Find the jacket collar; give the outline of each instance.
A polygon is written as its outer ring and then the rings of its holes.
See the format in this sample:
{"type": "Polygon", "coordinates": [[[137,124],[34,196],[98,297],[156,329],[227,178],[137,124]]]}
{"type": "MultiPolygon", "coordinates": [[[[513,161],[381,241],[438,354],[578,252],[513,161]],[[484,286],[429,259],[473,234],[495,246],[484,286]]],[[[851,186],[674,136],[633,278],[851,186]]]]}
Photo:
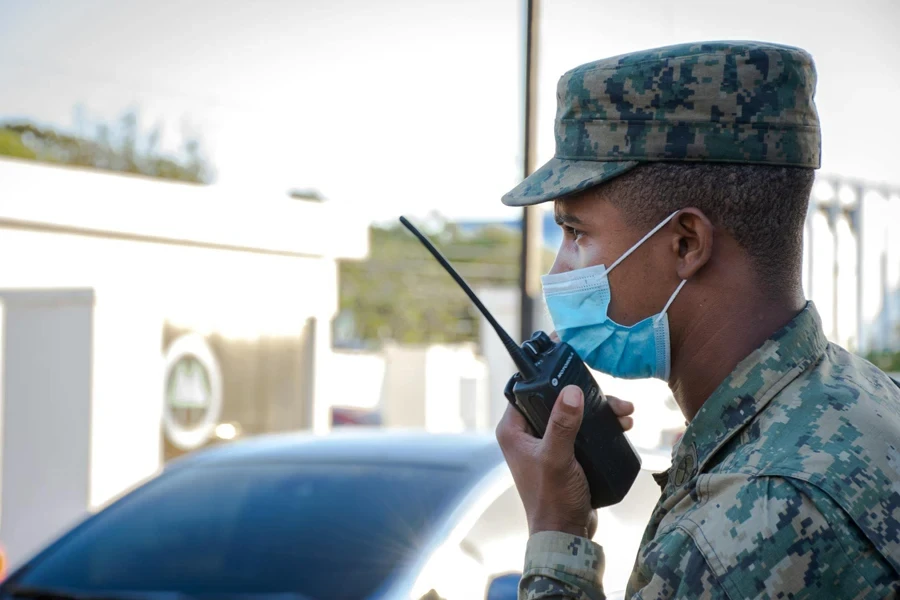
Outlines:
{"type": "Polygon", "coordinates": [[[744,359],[707,400],[688,426],[673,454],[673,461],[668,482],[670,486],[678,487],[691,480],[724,445],[769,404],[772,398],[823,355],[828,343],[823,331],[820,317],[812,302],[808,302],[805,308],[785,326],[744,359]]]}

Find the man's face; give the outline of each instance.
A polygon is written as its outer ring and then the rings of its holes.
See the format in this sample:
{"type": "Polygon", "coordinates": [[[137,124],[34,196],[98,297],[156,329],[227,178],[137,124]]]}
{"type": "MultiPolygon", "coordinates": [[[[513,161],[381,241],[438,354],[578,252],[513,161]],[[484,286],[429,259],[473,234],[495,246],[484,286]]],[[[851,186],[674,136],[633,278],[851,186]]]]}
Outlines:
{"type": "MultiPolygon", "coordinates": [[[[555,214],[557,222],[563,230],[563,237],[551,273],[561,273],[602,264],[608,267],[652,229],[639,230],[626,224],[620,210],[598,196],[594,190],[588,190],[582,194],[555,201],[555,214]]],[[[608,275],[612,298],[608,315],[615,321],[623,325],[632,325],[662,309],[678,281],[674,272],[672,238],[664,228],[639,247],[608,275]]]]}

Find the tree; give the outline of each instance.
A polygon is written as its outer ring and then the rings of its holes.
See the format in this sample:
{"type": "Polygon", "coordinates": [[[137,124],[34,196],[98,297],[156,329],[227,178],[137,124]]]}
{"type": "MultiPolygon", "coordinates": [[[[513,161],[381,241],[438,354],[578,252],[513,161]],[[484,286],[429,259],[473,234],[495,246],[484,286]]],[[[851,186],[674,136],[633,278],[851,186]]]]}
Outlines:
{"type": "MultiPolygon", "coordinates": [[[[354,341],[367,345],[378,345],[381,341],[389,339],[404,343],[454,343],[478,340],[479,313],[447,273],[406,229],[399,224],[391,227],[373,227],[370,231],[370,257],[364,261],[340,261],[340,314],[335,325],[336,343],[354,341]]],[[[430,238],[472,287],[483,285],[518,286],[520,232],[505,227],[485,226],[474,231],[464,231],[453,223],[443,222],[430,238]]],[[[544,255],[545,270],[552,265],[553,253],[548,251],[544,255]]]]}
{"type": "Polygon", "coordinates": [[[38,125],[29,121],[23,121],[0,123],[0,155],[49,163],[78,166],[137,174],[165,179],[199,183],[210,183],[215,173],[204,156],[199,140],[189,138],[184,142],[179,157],[167,156],[160,152],[158,146],[161,135],[160,126],[156,127],[143,137],[138,127],[138,115],[131,110],[124,114],[117,123],[111,124],[102,123],[96,126],[92,135],[77,135],[38,125]]]}
{"type": "MultiPolygon", "coordinates": [[[[882,350],[869,352],[864,358],[883,371],[889,373],[900,373],[900,350],[894,349],[886,349],[882,350]]],[[[897,326],[897,333],[900,334],[900,326],[897,326]]]]}
{"type": "Polygon", "coordinates": [[[6,128],[0,128],[0,155],[32,160],[36,159],[36,153],[24,144],[20,135],[14,131],[7,130],[6,128]]]}

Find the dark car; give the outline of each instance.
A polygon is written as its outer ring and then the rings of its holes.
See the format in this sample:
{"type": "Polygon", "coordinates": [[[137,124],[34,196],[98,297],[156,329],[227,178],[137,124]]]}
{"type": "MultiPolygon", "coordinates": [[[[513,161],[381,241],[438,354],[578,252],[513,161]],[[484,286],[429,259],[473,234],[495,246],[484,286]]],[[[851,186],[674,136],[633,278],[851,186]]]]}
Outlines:
{"type": "Polygon", "coordinates": [[[493,436],[350,431],[326,436],[273,435],[217,447],[174,461],[158,476],[73,528],[9,575],[0,589],[0,598],[159,599],[257,598],[306,600],[417,599],[514,598],[528,533],[524,510],[493,436]]]}

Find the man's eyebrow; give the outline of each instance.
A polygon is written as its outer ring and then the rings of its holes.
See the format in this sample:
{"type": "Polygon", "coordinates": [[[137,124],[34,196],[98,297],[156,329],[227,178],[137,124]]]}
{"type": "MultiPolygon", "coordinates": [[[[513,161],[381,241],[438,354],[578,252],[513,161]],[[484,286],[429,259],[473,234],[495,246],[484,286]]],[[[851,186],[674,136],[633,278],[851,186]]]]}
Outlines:
{"type": "Polygon", "coordinates": [[[576,216],[566,212],[557,210],[558,211],[554,211],[554,217],[557,224],[561,226],[565,223],[569,223],[578,225],[582,225],[584,224],[582,220],[576,216]]]}

